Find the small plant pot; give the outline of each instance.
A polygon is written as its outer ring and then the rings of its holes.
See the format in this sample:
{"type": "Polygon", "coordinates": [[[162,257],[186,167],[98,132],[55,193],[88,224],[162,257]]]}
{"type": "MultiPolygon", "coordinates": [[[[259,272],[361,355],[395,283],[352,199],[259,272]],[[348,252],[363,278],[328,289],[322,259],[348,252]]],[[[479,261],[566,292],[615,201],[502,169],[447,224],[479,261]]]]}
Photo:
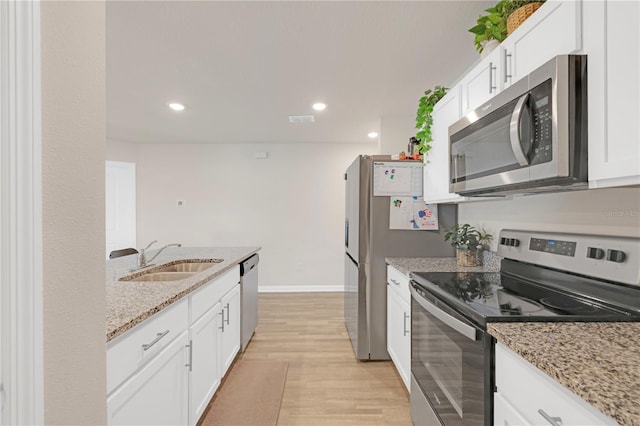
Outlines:
{"type": "Polygon", "coordinates": [[[477,266],[477,252],[474,250],[468,250],[464,251],[462,250],[456,249],[456,257],[458,266],[467,266],[465,267],[473,266],[477,266]]]}
{"type": "Polygon", "coordinates": [[[483,45],[483,49],[480,55],[482,59],[483,58],[487,56],[500,45],[500,41],[493,39],[495,40],[489,40],[483,45]]]}

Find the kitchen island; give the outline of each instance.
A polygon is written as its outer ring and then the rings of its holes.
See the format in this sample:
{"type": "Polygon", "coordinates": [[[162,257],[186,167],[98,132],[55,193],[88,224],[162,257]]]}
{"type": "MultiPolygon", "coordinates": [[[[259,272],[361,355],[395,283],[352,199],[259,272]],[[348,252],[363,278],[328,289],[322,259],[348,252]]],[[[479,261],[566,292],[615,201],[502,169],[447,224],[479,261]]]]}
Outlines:
{"type": "Polygon", "coordinates": [[[107,261],[107,294],[106,315],[107,321],[106,338],[108,342],[154,315],[238,264],[261,249],[259,247],[171,247],[164,250],[153,262],[155,266],[185,259],[198,260],[224,259],[219,263],[213,263],[210,268],[183,280],[158,282],[118,281],[121,277],[130,274],[132,269],[136,267],[137,261],[137,255],[131,255],[114,259],[107,261]]]}

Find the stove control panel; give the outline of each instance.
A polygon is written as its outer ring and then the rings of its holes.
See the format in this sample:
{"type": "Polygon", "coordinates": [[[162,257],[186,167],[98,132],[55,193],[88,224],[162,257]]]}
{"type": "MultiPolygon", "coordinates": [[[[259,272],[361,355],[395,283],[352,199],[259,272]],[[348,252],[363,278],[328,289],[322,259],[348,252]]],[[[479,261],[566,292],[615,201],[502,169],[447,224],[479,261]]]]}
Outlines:
{"type": "Polygon", "coordinates": [[[615,281],[640,287],[640,238],[578,234],[571,234],[533,231],[507,230],[501,230],[497,253],[504,258],[531,263],[588,276],[615,281]]]}

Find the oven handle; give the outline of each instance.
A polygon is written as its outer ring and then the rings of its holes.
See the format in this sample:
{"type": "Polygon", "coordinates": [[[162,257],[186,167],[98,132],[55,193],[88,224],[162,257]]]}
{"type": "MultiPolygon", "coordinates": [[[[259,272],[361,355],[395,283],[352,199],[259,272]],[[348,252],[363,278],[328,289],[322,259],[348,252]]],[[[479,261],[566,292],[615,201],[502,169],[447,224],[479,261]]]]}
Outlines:
{"type": "Polygon", "coordinates": [[[520,166],[526,166],[530,164],[522,148],[520,133],[520,123],[522,116],[524,104],[528,101],[530,94],[528,93],[520,98],[517,102],[511,117],[510,126],[510,142],[514,155],[520,166]]]}
{"type": "Polygon", "coordinates": [[[476,328],[465,323],[457,319],[443,311],[416,292],[414,288],[410,285],[410,290],[413,297],[419,305],[431,314],[451,328],[471,340],[476,342],[477,338],[476,328]]]}

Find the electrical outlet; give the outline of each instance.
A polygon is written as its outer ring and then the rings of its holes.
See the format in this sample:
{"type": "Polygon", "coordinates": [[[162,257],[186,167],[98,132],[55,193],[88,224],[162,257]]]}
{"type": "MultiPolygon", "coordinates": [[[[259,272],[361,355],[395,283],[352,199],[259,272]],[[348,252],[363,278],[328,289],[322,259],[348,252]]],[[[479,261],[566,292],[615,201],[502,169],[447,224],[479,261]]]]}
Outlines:
{"type": "Polygon", "coordinates": [[[177,200],[176,203],[177,207],[183,207],[185,205],[185,201],[183,200],[177,200]]]}

